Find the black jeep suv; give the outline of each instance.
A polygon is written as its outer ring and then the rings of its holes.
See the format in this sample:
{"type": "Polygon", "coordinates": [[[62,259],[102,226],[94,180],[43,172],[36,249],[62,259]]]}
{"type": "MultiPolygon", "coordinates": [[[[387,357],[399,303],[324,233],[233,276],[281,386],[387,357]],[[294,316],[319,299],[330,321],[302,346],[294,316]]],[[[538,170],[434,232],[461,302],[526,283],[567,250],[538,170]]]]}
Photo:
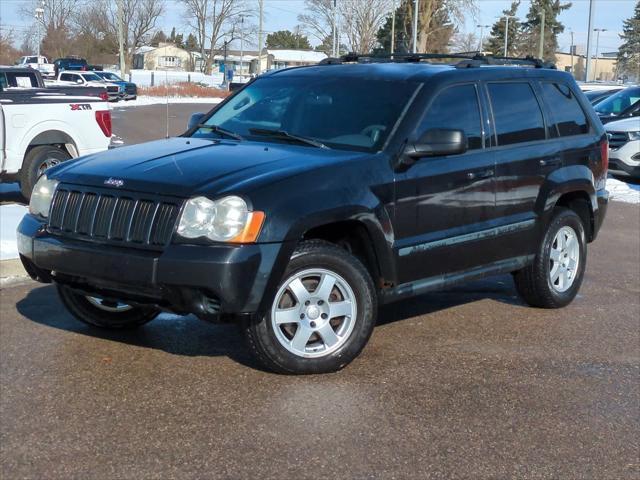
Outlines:
{"type": "Polygon", "coordinates": [[[431,63],[426,56],[381,61],[353,58],[322,65],[281,70],[262,75],[205,115],[195,114],[185,135],[88,156],[50,169],[36,184],[29,210],[19,227],[19,248],[26,270],[37,280],[56,283],[62,302],[76,318],[93,326],[112,328],[139,327],[164,310],[215,321],[236,321],[242,326],[253,354],[268,368],[283,373],[318,373],[339,370],[359,355],[373,331],[378,306],[472,279],[511,272],[521,296],[530,306],[560,308],[572,302],[583,280],[588,242],[595,240],[606,212],[607,139],[600,121],[570,75],[533,62],[531,67],[486,65],[477,60],[448,65],[431,63]]]}

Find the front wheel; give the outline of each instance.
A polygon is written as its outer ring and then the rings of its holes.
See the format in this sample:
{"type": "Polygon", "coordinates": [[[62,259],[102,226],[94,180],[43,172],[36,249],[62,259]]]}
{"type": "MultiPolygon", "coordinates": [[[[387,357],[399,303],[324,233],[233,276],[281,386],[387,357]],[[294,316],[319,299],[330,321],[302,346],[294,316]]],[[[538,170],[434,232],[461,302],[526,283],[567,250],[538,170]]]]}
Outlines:
{"type": "Polygon", "coordinates": [[[376,295],[370,275],[359,260],[341,248],[323,241],[310,241],[301,243],[292,257],[268,313],[258,319],[245,323],[244,330],[250,348],[257,359],[267,368],[278,373],[299,374],[313,374],[337,371],[355,359],[366,345],[375,325],[376,311],[376,295]]]}
{"type": "Polygon", "coordinates": [[[84,295],[75,291],[67,286],[58,284],[57,288],[60,299],[70,313],[80,321],[91,326],[109,329],[129,329],[138,327],[153,320],[159,313],[158,309],[151,307],[143,307],[133,306],[110,300],[97,297],[84,295]]]}
{"type": "Polygon", "coordinates": [[[576,296],[582,283],[586,264],[586,256],[587,248],[584,227],[581,219],[574,211],[564,208],[558,208],[550,223],[533,263],[514,274],[514,278],[517,290],[521,296],[529,305],[542,308],[558,308],[568,305],[576,296]]]}

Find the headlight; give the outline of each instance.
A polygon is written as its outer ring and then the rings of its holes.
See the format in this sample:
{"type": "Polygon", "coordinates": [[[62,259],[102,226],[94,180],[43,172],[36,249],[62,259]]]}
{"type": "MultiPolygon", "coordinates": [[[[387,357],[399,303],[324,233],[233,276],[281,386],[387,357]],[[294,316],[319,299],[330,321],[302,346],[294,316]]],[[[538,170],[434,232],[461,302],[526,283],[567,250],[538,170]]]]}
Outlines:
{"type": "Polygon", "coordinates": [[[636,140],[640,140],[640,131],[636,131],[634,132],[628,132],[629,138],[632,141],[636,140]]]}
{"type": "Polygon", "coordinates": [[[55,190],[59,182],[55,180],[49,180],[46,175],[42,175],[35,185],[30,198],[29,210],[31,214],[38,215],[46,218],[48,217],[50,208],[55,190]]]}
{"type": "Polygon", "coordinates": [[[187,238],[195,238],[206,237],[213,241],[233,243],[251,243],[256,241],[265,218],[264,213],[260,212],[250,212],[246,203],[242,198],[235,196],[230,196],[215,201],[202,197],[196,197],[188,200],[183,210],[177,233],[181,236],[187,238]]]}

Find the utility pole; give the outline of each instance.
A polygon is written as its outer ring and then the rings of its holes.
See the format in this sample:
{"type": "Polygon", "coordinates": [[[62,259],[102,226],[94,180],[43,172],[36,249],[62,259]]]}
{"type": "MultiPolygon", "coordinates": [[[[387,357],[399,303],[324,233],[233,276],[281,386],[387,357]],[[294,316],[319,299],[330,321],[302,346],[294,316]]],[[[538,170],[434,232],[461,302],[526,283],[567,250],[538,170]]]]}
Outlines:
{"type": "Polygon", "coordinates": [[[120,75],[124,78],[126,66],[125,67],[124,48],[124,41],[123,14],[123,0],[117,0],[117,9],[118,31],[119,59],[120,69],[120,75]]]}
{"type": "Polygon", "coordinates": [[[243,67],[244,45],[244,15],[241,14],[240,17],[241,28],[240,49],[240,75],[243,75],[243,67]]]}
{"type": "Polygon", "coordinates": [[[591,54],[591,34],[593,27],[593,19],[595,11],[595,0],[589,0],[590,2],[588,22],[587,40],[586,59],[585,78],[585,82],[588,82],[590,78],[590,74],[591,54]]]}
{"type": "Polygon", "coordinates": [[[571,66],[571,73],[575,78],[574,71],[574,48],[575,50],[574,43],[574,34],[573,30],[570,30],[571,40],[570,50],[571,66]]]}
{"type": "Polygon", "coordinates": [[[413,30],[413,44],[412,53],[417,53],[417,49],[418,27],[419,4],[419,0],[414,0],[414,7],[413,30]]]}
{"type": "Polygon", "coordinates": [[[516,16],[512,15],[504,15],[505,21],[505,31],[504,38],[505,42],[504,47],[504,57],[508,57],[509,29],[509,20],[513,18],[513,19],[517,18],[516,16]]]}
{"type": "Polygon", "coordinates": [[[596,50],[595,54],[594,75],[594,80],[597,80],[598,71],[597,70],[598,61],[599,49],[599,40],[600,32],[604,32],[608,30],[604,29],[595,28],[594,30],[596,33],[596,50]]]}
{"type": "Polygon", "coordinates": [[[480,35],[479,46],[478,50],[481,54],[483,51],[484,33],[484,29],[491,27],[488,25],[479,25],[481,24],[475,26],[478,28],[480,28],[480,35]]]}
{"type": "Polygon", "coordinates": [[[261,72],[262,68],[261,60],[262,61],[263,37],[263,26],[264,4],[264,0],[258,0],[259,6],[259,20],[258,43],[258,61],[257,70],[258,76],[261,72]]]}
{"type": "Polygon", "coordinates": [[[333,0],[332,7],[332,57],[337,57],[337,53],[338,49],[336,44],[337,42],[337,28],[336,21],[337,1],[333,0]]]}
{"type": "Polygon", "coordinates": [[[392,17],[391,32],[390,53],[393,57],[393,55],[395,51],[395,17],[396,17],[395,13],[396,11],[395,0],[392,0],[392,17]]]}
{"type": "Polygon", "coordinates": [[[546,12],[544,8],[543,9],[540,16],[540,32],[539,51],[538,58],[543,59],[544,55],[545,28],[545,22],[546,12]]]}
{"type": "MultiPolygon", "coordinates": [[[[41,24],[43,20],[44,16],[44,9],[41,7],[37,7],[35,10],[35,15],[37,27],[37,57],[38,57],[37,61],[38,65],[40,62],[41,44],[42,40],[41,35],[41,24]]],[[[42,2],[42,6],[44,6],[44,0],[42,2]]]]}

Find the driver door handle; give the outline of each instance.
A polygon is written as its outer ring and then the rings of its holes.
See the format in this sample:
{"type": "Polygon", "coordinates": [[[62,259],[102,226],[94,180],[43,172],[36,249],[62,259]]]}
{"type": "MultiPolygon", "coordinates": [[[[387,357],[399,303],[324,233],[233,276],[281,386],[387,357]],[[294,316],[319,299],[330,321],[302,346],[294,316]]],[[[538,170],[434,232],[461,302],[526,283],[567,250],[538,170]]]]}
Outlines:
{"type": "Polygon", "coordinates": [[[494,170],[492,169],[489,169],[480,171],[472,172],[468,172],[467,175],[467,179],[472,180],[483,179],[490,178],[494,176],[494,170]]]}

